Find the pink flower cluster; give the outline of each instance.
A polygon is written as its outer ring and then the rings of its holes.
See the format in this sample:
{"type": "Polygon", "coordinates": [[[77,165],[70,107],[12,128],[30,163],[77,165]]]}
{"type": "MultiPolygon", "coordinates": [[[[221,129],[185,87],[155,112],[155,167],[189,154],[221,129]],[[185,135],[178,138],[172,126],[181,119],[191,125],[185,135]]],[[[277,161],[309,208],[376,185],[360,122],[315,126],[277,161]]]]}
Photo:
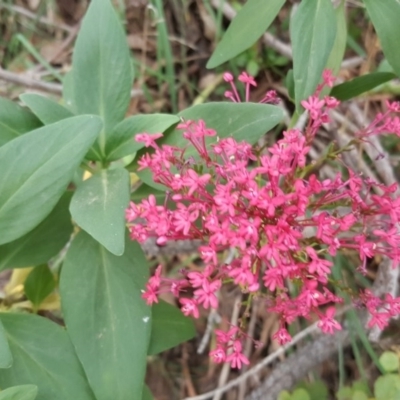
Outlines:
{"type": "Polygon", "coordinates": [[[227,362],[230,363],[232,368],[236,368],[240,369],[243,364],[247,365],[250,363],[246,356],[242,352],[242,345],[241,340],[237,339],[243,336],[238,327],[231,327],[228,332],[224,332],[220,330],[216,330],[215,335],[216,333],[217,344],[216,348],[212,351],[210,353],[211,358],[217,363],[227,362]]]}
{"type": "MultiPolygon", "coordinates": [[[[222,285],[236,285],[248,296],[247,305],[256,296],[264,298],[267,310],[279,316],[280,328],[274,337],[282,344],[291,340],[286,327],[299,317],[310,319],[312,315],[319,319],[319,328],[327,334],[342,328],[334,318],[335,311],[334,304],[344,301],[335,294],[331,277],[333,265],[332,259],[340,252],[355,252],[360,259],[359,271],[366,273],[367,261],[377,255],[388,256],[396,266],[400,260],[400,234],[398,227],[400,216],[400,198],[394,195],[398,185],[386,186],[359,176],[344,165],[340,158],[340,151],[335,153],[345,172],[337,174],[334,179],[320,179],[307,159],[311,142],[321,125],[329,120],[329,109],[336,107],[339,101],[330,97],[311,96],[303,105],[310,113],[309,123],[303,132],[293,129],[283,132],[283,137],[263,153],[254,151],[247,142],[237,142],[233,137],[217,138],[215,131],[206,127],[203,121],[184,121],[178,127],[189,144],[184,148],[157,144],[155,140],[161,136],[142,134],[136,138],[155,150],[145,154],[139,162],[140,169],[150,169],[156,182],[168,188],[164,205],[158,205],[153,194],[138,204],[132,202],[126,212],[131,238],[140,242],[154,236],[160,246],[171,240],[200,239],[204,244],[198,249],[204,266],[195,271],[182,271],[182,277],[175,279],[163,277],[161,265],[147,283],[143,296],[149,305],[157,302],[159,293],[168,291],[178,298],[183,313],[198,318],[201,309],[218,309],[218,292],[222,285]],[[225,263],[222,256],[227,249],[234,252],[233,260],[225,263]],[[210,136],[215,139],[209,144],[210,136]]],[[[227,333],[217,331],[217,348],[210,353],[215,362],[230,362],[233,368],[249,363],[242,353],[243,331],[233,326],[227,333]]],[[[365,291],[359,299],[372,315],[370,325],[386,326],[391,315],[400,314],[400,300],[388,297],[382,300],[365,291]]],[[[389,114],[374,125],[391,127],[396,124],[389,114]]],[[[400,113],[400,105],[389,104],[389,113],[400,113]]],[[[329,74],[323,77],[328,86],[331,78],[329,74]]]]}

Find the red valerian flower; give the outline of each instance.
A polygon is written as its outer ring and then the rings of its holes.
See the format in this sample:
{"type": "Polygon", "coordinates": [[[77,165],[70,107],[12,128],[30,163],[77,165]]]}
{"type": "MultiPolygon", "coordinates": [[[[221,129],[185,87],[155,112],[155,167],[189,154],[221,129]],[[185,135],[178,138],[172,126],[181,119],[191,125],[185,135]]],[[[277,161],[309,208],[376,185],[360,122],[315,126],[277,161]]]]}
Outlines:
{"type": "MultiPolygon", "coordinates": [[[[282,345],[292,340],[286,328],[298,318],[319,318],[318,325],[323,332],[330,334],[342,327],[334,318],[336,305],[344,300],[331,292],[336,284],[331,275],[335,256],[343,251],[355,253],[361,265],[358,271],[365,274],[368,260],[376,256],[386,256],[397,269],[400,258],[400,232],[397,225],[400,221],[400,191],[397,184],[389,186],[364,178],[341,163],[343,173],[338,173],[330,179],[320,179],[307,164],[311,143],[322,124],[327,121],[330,109],[338,106],[336,99],[329,97],[320,98],[323,87],[332,85],[335,78],[327,71],[315,94],[301,103],[309,113],[309,120],[303,132],[297,129],[288,129],[277,142],[266,149],[254,151],[249,143],[236,141],[235,137],[217,138],[214,130],[207,127],[204,121],[183,121],[178,126],[188,144],[181,148],[155,143],[160,135],[139,134],[135,138],[156,150],[147,153],[138,161],[139,169],[150,169],[156,182],[165,186],[168,192],[164,205],[158,205],[155,196],[151,195],[137,204],[131,202],[126,212],[126,218],[132,239],[141,242],[153,237],[160,246],[171,240],[199,240],[204,244],[198,249],[202,264],[194,270],[183,270],[180,278],[163,276],[160,265],[146,285],[143,297],[148,304],[156,303],[161,292],[169,292],[176,297],[184,314],[198,319],[201,309],[219,308],[219,291],[223,285],[236,285],[247,298],[250,306],[254,297],[265,299],[265,309],[278,316],[280,328],[273,337],[282,345]],[[221,254],[232,254],[225,263],[221,254]],[[214,137],[213,144],[206,141],[214,137]]],[[[216,362],[229,362],[232,367],[240,367],[249,361],[242,353],[241,344],[246,335],[237,327],[232,327],[226,332],[216,331],[217,348],[209,353],[216,362]]],[[[400,313],[400,299],[388,295],[382,300],[366,289],[354,300],[365,306],[372,317],[368,324],[383,329],[392,317],[400,313]]],[[[358,140],[365,141],[369,136],[386,133],[390,129],[400,136],[400,124],[392,114],[400,113],[400,106],[396,103],[387,103],[388,110],[377,116],[371,124],[358,133],[358,140]]],[[[232,74],[224,74],[224,80],[231,86],[232,101],[240,102],[232,74]]],[[[248,90],[256,81],[245,73],[238,79],[246,86],[246,101],[249,97],[248,90]]],[[[333,159],[341,152],[336,150],[327,156],[333,159]]]]}
{"type": "Polygon", "coordinates": [[[335,330],[341,330],[342,328],[340,324],[335,320],[333,319],[333,315],[334,317],[336,311],[334,307],[329,307],[326,311],[325,315],[324,315],[320,317],[320,321],[318,323],[318,327],[325,333],[331,334],[335,333],[335,330]]]}

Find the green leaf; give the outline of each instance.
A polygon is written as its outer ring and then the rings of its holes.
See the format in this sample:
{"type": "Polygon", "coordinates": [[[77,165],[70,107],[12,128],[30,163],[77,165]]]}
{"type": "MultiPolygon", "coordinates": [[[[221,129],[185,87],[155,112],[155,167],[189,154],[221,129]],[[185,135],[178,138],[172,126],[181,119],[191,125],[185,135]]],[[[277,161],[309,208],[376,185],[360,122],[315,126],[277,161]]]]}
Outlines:
{"type": "Polygon", "coordinates": [[[124,255],[117,257],[110,253],[90,236],[82,231],[74,239],[67,253],[61,274],[60,285],[63,312],[68,331],[87,376],[98,400],[123,399],[141,399],[146,366],[146,357],[151,328],[151,311],[140,296],[148,277],[148,266],[140,246],[127,238],[124,255]]]}
{"type": "Polygon", "coordinates": [[[7,338],[4,329],[0,319],[0,368],[9,368],[12,364],[13,360],[11,352],[9,346],[7,338]]]}
{"type": "Polygon", "coordinates": [[[66,108],[72,112],[72,113],[76,113],[75,97],[74,92],[74,82],[72,70],[69,71],[69,72],[65,74],[63,81],[63,89],[62,94],[63,98],[63,102],[66,108]]]}
{"type": "Polygon", "coordinates": [[[337,400],[350,400],[353,393],[353,389],[347,386],[343,386],[338,390],[336,394],[337,400]]]}
{"type": "Polygon", "coordinates": [[[26,280],[24,284],[24,290],[27,297],[32,303],[37,310],[42,302],[54,289],[56,285],[55,279],[48,266],[45,264],[36,267],[31,271],[26,280]]]}
{"type": "Polygon", "coordinates": [[[14,361],[11,368],[0,370],[0,387],[5,388],[20,385],[33,383],[38,386],[41,400],[69,400],[73,399],[86,400],[95,400],[81,366],[77,358],[73,347],[65,329],[45,318],[30,314],[1,313],[0,318],[7,334],[14,361]]]}
{"type": "Polygon", "coordinates": [[[248,0],[238,13],[229,26],[222,39],[213,53],[207,64],[206,68],[214,68],[233,58],[250,47],[263,35],[277,15],[284,4],[286,0],[270,0],[266,2],[265,0],[248,0]]]}
{"type": "Polygon", "coordinates": [[[149,195],[154,195],[156,199],[157,204],[159,205],[163,205],[166,197],[165,188],[164,186],[160,185],[165,190],[163,191],[159,191],[144,183],[142,183],[135,191],[131,193],[130,199],[135,203],[139,203],[140,202],[144,199],[148,199],[149,195]]]}
{"type": "Polygon", "coordinates": [[[140,178],[143,183],[159,192],[163,192],[165,196],[165,191],[168,189],[164,185],[154,182],[152,172],[148,169],[143,169],[145,170],[137,171],[135,172],[138,177],[140,178]]]}
{"type": "Polygon", "coordinates": [[[37,94],[31,93],[19,95],[22,102],[27,105],[43,124],[47,125],[73,116],[72,112],[67,109],[61,105],[46,97],[37,94]]]}
{"type": "Polygon", "coordinates": [[[98,117],[90,116],[80,116],[67,119],[30,132],[9,142],[0,148],[0,164],[2,170],[0,176],[0,244],[8,243],[22,236],[31,230],[48,215],[57,203],[85,154],[96,138],[101,128],[101,122],[98,117]]]}
{"type": "Polygon", "coordinates": [[[388,62],[386,58],[384,58],[379,64],[377,70],[375,71],[380,72],[390,72],[394,73],[394,71],[390,64],[388,62]]]}
{"type": "Polygon", "coordinates": [[[310,397],[307,391],[301,388],[294,390],[292,394],[290,399],[293,400],[310,400],[310,397]]]}
{"type": "Polygon", "coordinates": [[[104,158],[107,139],[115,125],[123,119],[128,108],[133,77],[129,51],[125,35],[117,15],[109,0],[97,0],[91,2],[82,24],[75,46],[73,56],[73,88],[74,102],[78,113],[101,115],[104,122],[104,129],[101,133],[98,142],[94,147],[92,157],[104,158]]]}
{"type": "Polygon", "coordinates": [[[157,354],[168,349],[176,346],[183,342],[187,341],[193,338],[196,333],[192,319],[185,317],[179,309],[165,302],[160,300],[159,303],[152,305],[152,326],[150,343],[148,351],[149,355],[157,354]]]}
{"type": "Polygon", "coordinates": [[[0,97],[0,146],[18,137],[23,134],[39,127],[43,124],[28,110],[22,107],[17,104],[2,97],[0,97]]]}
{"type": "Polygon", "coordinates": [[[291,396],[289,392],[285,390],[281,392],[280,392],[278,396],[277,400],[291,400],[291,396]]]}
{"type": "Polygon", "coordinates": [[[173,125],[178,123],[180,119],[176,116],[167,114],[149,114],[147,115],[135,115],[124,120],[115,127],[107,143],[106,147],[107,161],[112,161],[117,160],[127,155],[132,154],[144,147],[144,144],[135,141],[134,136],[139,133],[162,133],[164,132],[173,125]]]}
{"type": "Polygon", "coordinates": [[[353,382],[352,388],[353,392],[359,391],[362,392],[367,395],[370,393],[369,385],[368,382],[362,379],[354,381],[353,382]]]}
{"type": "Polygon", "coordinates": [[[351,400],[368,400],[369,398],[369,396],[362,391],[357,390],[355,391],[354,391],[352,395],[351,400]]]}
{"type": "Polygon", "coordinates": [[[399,48],[400,26],[399,22],[400,10],[400,2],[397,0],[387,0],[383,1],[369,0],[363,0],[367,10],[381,43],[383,51],[388,61],[398,76],[400,76],[400,55],[399,48]]]}
{"type": "Polygon", "coordinates": [[[321,78],[334,44],[336,32],[336,19],[335,12],[332,5],[331,0],[302,0],[297,10],[291,20],[291,24],[290,35],[293,47],[293,70],[295,86],[296,108],[299,109],[301,101],[309,97],[315,90],[321,78]]]}
{"type": "Polygon", "coordinates": [[[398,371],[399,369],[399,357],[396,353],[389,351],[385,351],[379,358],[379,362],[380,362],[385,371],[390,372],[398,371]]]}
{"type": "Polygon", "coordinates": [[[130,196],[129,173],[123,168],[114,168],[116,169],[103,170],[82,183],[77,189],[72,199],[70,206],[71,215],[78,225],[104,246],[107,250],[116,255],[120,255],[124,253],[125,233],[125,211],[129,204],[130,196]]]}
{"type": "Polygon", "coordinates": [[[310,400],[324,400],[329,398],[329,393],[328,389],[326,385],[323,381],[319,380],[317,380],[313,382],[306,382],[304,381],[299,383],[296,387],[297,388],[301,388],[305,390],[308,394],[310,398],[310,400]]]}
{"type": "Polygon", "coordinates": [[[291,68],[287,73],[286,77],[285,78],[285,85],[288,91],[289,98],[293,101],[295,100],[295,95],[294,80],[293,71],[291,68]]]}
{"type": "Polygon", "coordinates": [[[388,72],[377,72],[373,73],[354,78],[351,81],[345,82],[334,87],[331,92],[331,96],[333,96],[342,101],[348,100],[373,89],[378,86],[395,78],[397,78],[395,74],[388,72]]]}
{"type": "Polygon", "coordinates": [[[23,236],[16,240],[0,246],[0,271],[9,268],[19,268],[38,265],[46,262],[60,251],[68,241],[73,230],[70,214],[68,209],[71,196],[71,192],[66,192],[61,198],[50,214],[35,228],[23,236]]]}
{"type": "MultiPolygon", "coordinates": [[[[195,120],[202,119],[208,128],[216,129],[217,135],[206,140],[208,144],[217,142],[217,138],[233,137],[236,141],[245,141],[251,144],[255,143],[266,133],[278,124],[283,118],[283,111],[277,106],[253,103],[235,103],[221,102],[215,103],[212,102],[204,104],[196,105],[180,112],[179,115],[186,120],[195,120]]],[[[161,139],[160,143],[167,144],[179,147],[185,147],[189,142],[183,138],[181,130],[174,130],[165,137],[161,139]]],[[[194,147],[189,147],[185,154],[187,156],[196,154],[194,147]]]]}
{"type": "Polygon", "coordinates": [[[345,53],[347,41],[347,29],[346,12],[345,1],[342,0],[338,7],[335,9],[336,29],[336,36],[335,41],[327,62],[325,68],[332,70],[334,77],[338,74],[345,53]]]}
{"type": "Polygon", "coordinates": [[[11,387],[0,392],[0,400],[35,400],[38,393],[38,387],[35,385],[21,385],[19,386],[11,387]]]}
{"type": "Polygon", "coordinates": [[[400,376],[397,374],[386,374],[388,375],[381,376],[375,381],[374,386],[374,393],[377,400],[398,400],[400,397],[400,376]]]}
{"type": "Polygon", "coordinates": [[[142,397],[142,400],[154,400],[154,398],[150,390],[147,385],[144,385],[142,397]]]}

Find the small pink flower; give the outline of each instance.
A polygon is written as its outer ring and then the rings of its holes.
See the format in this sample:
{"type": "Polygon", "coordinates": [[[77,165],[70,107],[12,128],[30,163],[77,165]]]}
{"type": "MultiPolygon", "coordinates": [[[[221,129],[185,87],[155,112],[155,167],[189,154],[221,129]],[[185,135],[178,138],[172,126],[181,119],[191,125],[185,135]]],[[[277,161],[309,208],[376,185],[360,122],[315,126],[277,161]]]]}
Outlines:
{"type": "Polygon", "coordinates": [[[181,309],[184,315],[186,316],[193,315],[194,318],[199,318],[199,311],[196,303],[194,300],[185,298],[180,298],[179,301],[182,305],[181,309]]]}
{"type": "Polygon", "coordinates": [[[140,133],[142,134],[136,134],[135,136],[135,140],[138,142],[143,142],[145,146],[145,147],[149,147],[158,148],[158,146],[155,141],[156,140],[164,136],[163,135],[162,133],[149,134],[145,133],[140,133]]]}
{"type": "Polygon", "coordinates": [[[333,319],[333,315],[334,317],[336,311],[334,307],[329,307],[326,311],[325,315],[320,318],[320,320],[317,325],[322,331],[323,332],[328,334],[332,334],[337,330],[341,330],[342,328],[340,324],[335,320],[333,319]]]}
{"type": "Polygon", "coordinates": [[[270,268],[265,271],[263,279],[265,286],[272,292],[276,290],[278,288],[283,288],[284,286],[284,282],[280,268],[270,268]]]}
{"type": "Polygon", "coordinates": [[[159,246],[163,246],[168,242],[168,238],[165,236],[161,236],[157,238],[156,243],[159,246]]]}
{"type": "Polygon", "coordinates": [[[390,317],[390,313],[388,312],[377,312],[372,314],[372,317],[367,324],[370,329],[376,325],[380,330],[382,330],[388,325],[390,317]]]}
{"type": "Polygon", "coordinates": [[[277,340],[280,345],[283,345],[291,341],[292,339],[288,332],[285,328],[281,328],[271,337],[276,340],[277,340]]]}
{"type": "Polygon", "coordinates": [[[199,189],[203,189],[208,182],[209,182],[211,178],[211,174],[206,174],[199,176],[194,170],[190,169],[187,172],[186,176],[183,178],[183,182],[185,186],[189,188],[188,195],[191,196],[195,191],[199,189]]]}
{"type": "Polygon", "coordinates": [[[217,338],[217,343],[221,344],[225,344],[232,340],[234,340],[239,331],[239,328],[235,326],[233,326],[228,330],[230,331],[225,332],[221,330],[217,329],[215,330],[215,334],[217,338]]]}
{"type": "Polygon", "coordinates": [[[237,101],[235,97],[233,92],[228,90],[224,92],[224,97],[236,103],[237,101]]]}
{"type": "Polygon", "coordinates": [[[225,72],[223,75],[223,77],[224,81],[229,83],[232,82],[233,82],[234,78],[232,74],[228,72],[225,72]]]}
{"type": "Polygon", "coordinates": [[[334,83],[336,79],[332,74],[332,71],[328,69],[327,69],[323,71],[323,80],[326,86],[327,85],[329,87],[333,87],[334,83]]]}
{"type": "Polygon", "coordinates": [[[277,92],[274,90],[269,90],[265,95],[263,99],[259,102],[261,103],[274,104],[279,104],[280,100],[278,97],[277,92]]]}
{"type": "Polygon", "coordinates": [[[256,87],[257,85],[257,84],[254,79],[255,78],[245,72],[243,72],[239,75],[238,80],[246,84],[252,85],[252,86],[256,87]]]}
{"type": "Polygon", "coordinates": [[[205,271],[201,272],[194,271],[187,274],[188,279],[193,288],[200,287],[207,282],[208,282],[209,272],[210,270],[206,268],[205,271]]]}
{"type": "Polygon", "coordinates": [[[332,108],[332,109],[337,107],[340,103],[340,101],[333,97],[329,96],[325,96],[324,99],[325,103],[328,108],[332,108]]]}
{"type": "Polygon", "coordinates": [[[400,112],[400,102],[396,101],[397,102],[392,102],[386,101],[386,105],[390,111],[395,112],[400,112]]]}
{"type": "Polygon", "coordinates": [[[212,360],[216,363],[220,363],[225,362],[226,358],[226,354],[222,347],[217,347],[217,348],[209,353],[210,356],[212,360]]]}
{"type": "Polygon", "coordinates": [[[158,265],[158,266],[155,271],[155,274],[149,279],[148,284],[152,286],[154,289],[158,289],[161,283],[161,279],[162,265],[158,265]]]}
{"type": "Polygon", "coordinates": [[[158,303],[158,299],[156,291],[151,285],[147,285],[146,288],[146,289],[142,295],[142,297],[145,301],[146,300],[147,305],[151,305],[154,303],[158,303]]]}
{"type": "Polygon", "coordinates": [[[226,357],[226,362],[230,362],[231,366],[231,368],[234,368],[241,369],[242,365],[242,364],[249,365],[249,361],[245,355],[241,353],[242,349],[242,345],[241,345],[240,341],[236,340],[233,344],[233,352],[226,357]]]}
{"type": "Polygon", "coordinates": [[[126,209],[125,214],[126,219],[128,222],[132,222],[133,221],[141,215],[141,208],[136,205],[135,203],[131,202],[128,208],[126,209]]]}
{"type": "Polygon", "coordinates": [[[207,281],[203,283],[201,288],[194,291],[198,304],[202,304],[205,309],[211,308],[218,309],[218,299],[215,293],[221,286],[221,280],[216,280],[211,283],[207,281]]]}
{"type": "Polygon", "coordinates": [[[324,100],[321,100],[314,96],[311,96],[306,100],[301,101],[301,105],[305,108],[304,109],[308,110],[312,119],[316,119],[321,115],[322,109],[322,108],[325,104],[324,100]]]}
{"type": "Polygon", "coordinates": [[[215,266],[217,263],[217,254],[215,250],[212,247],[208,246],[200,246],[198,250],[199,250],[201,257],[206,263],[210,263],[212,262],[215,266]]]}

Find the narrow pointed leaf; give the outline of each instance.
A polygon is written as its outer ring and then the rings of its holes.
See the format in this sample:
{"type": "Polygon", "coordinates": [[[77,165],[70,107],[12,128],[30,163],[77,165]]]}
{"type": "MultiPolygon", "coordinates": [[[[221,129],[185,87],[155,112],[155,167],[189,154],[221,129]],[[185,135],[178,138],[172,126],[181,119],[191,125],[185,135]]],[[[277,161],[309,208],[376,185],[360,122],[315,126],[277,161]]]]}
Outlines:
{"type": "Polygon", "coordinates": [[[343,0],[335,10],[336,28],[336,37],[330,54],[325,68],[332,70],[334,77],[338,74],[345,53],[347,41],[347,29],[346,12],[345,1],[343,0]]]}
{"type": "Polygon", "coordinates": [[[1,146],[13,139],[14,139],[25,133],[35,129],[42,125],[39,119],[28,110],[11,101],[0,96],[0,146],[1,146]]]}
{"type": "Polygon", "coordinates": [[[56,285],[55,279],[48,266],[49,265],[44,264],[36,267],[31,271],[26,280],[24,284],[24,291],[27,297],[32,303],[35,307],[39,307],[42,302],[54,289],[56,285]]]}
{"type": "Polygon", "coordinates": [[[9,368],[12,364],[13,360],[4,328],[0,319],[0,368],[9,368]]]}
{"type": "Polygon", "coordinates": [[[6,331],[14,361],[11,368],[0,370],[0,387],[4,389],[9,387],[26,384],[33,384],[38,386],[39,392],[39,400],[69,400],[73,399],[86,400],[95,400],[81,366],[77,358],[73,347],[65,329],[45,318],[30,314],[1,313],[0,318],[6,331]]]}
{"type": "Polygon", "coordinates": [[[348,100],[373,89],[378,86],[391,80],[396,78],[395,74],[388,72],[377,72],[373,73],[354,78],[351,81],[345,82],[334,87],[331,92],[331,96],[333,96],[342,101],[348,100]]]}
{"type": "MultiPolygon", "coordinates": [[[[196,120],[200,119],[204,120],[207,127],[216,130],[218,137],[222,138],[231,136],[238,141],[246,141],[251,144],[255,143],[266,133],[282,121],[283,117],[283,112],[278,106],[252,103],[235,103],[221,102],[219,103],[208,103],[194,106],[180,112],[179,115],[186,120],[196,120]]],[[[178,130],[174,130],[165,137],[160,140],[161,143],[182,147],[186,146],[188,142],[182,136],[182,131],[178,130]]],[[[184,155],[195,155],[195,151],[191,146],[184,155]]],[[[216,142],[217,137],[208,138],[207,143],[211,143],[216,142]]]]}
{"type": "Polygon", "coordinates": [[[20,268],[42,264],[47,262],[61,250],[68,241],[73,229],[71,218],[68,208],[72,193],[68,192],[62,196],[60,200],[48,216],[34,229],[18,239],[0,246],[0,271],[9,268],[20,268]]]}
{"type": "Polygon", "coordinates": [[[63,106],[48,98],[37,94],[31,93],[23,94],[20,97],[23,103],[27,105],[30,109],[37,117],[43,124],[47,125],[73,116],[72,112],[71,112],[63,106]]]}
{"type": "Polygon", "coordinates": [[[36,399],[38,392],[38,387],[35,385],[21,385],[2,390],[0,393],[0,400],[32,400],[36,399]]]}
{"type": "Polygon", "coordinates": [[[285,78],[285,85],[288,91],[289,98],[290,98],[293,102],[295,98],[294,87],[294,82],[293,71],[291,68],[287,73],[286,77],[285,78]]]}
{"type": "Polygon", "coordinates": [[[134,136],[139,133],[162,133],[173,125],[178,123],[180,119],[176,116],[167,114],[149,114],[147,115],[135,115],[124,120],[115,127],[106,145],[107,161],[113,161],[119,159],[127,155],[132,154],[144,147],[143,143],[135,141],[134,136]]]}
{"type": "Polygon", "coordinates": [[[231,59],[249,48],[263,35],[277,15],[284,4],[286,0],[248,0],[232,21],[224,35],[221,41],[216,48],[207,64],[207,68],[214,68],[231,59]]]}
{"type": "Polygon", "coordinates": [[[98,142],[94,147],[92,154],[103,157],[105,153],[105,149],[107,138],[116,124],[124,118],[130,99],[130,94],[133,78],[129,50],[123,29],[116,13],[109,0],[97,0],[91,2],[82,24],[76,43],[73,55],[73,75],[72,73],[74,103],[78,113],[87,113],[100,115],[104,122],[104,129],[101,134],[98,142]]]}
{"type": "Polygon", "coordinates": [[[384,53],[389,63],[393,68],[397,75],[400,76],[400,55],[399,48],[400,26],[399,22],[400,14],[400,4],[399,0],[386,0],[382,1],[370,0],[363,0],[367,10],[378,36],[384,53]]]}
{"type": "Polygon", "coordinates": [[[110,253],[90,236],[82,231],[74,239],[68,251],[61,274],[60,285],[63,312],[68,331],[95,395],[97,400],[124,399],[141,399],[146,365],[146,358],[151,328],[151,311],[140,296],[148,276],[147,262],[139,245],[127,239],[124,254],[118,257],[110,253]]]}
{"type": "Polygon", "coordinates": [[[113,254],[120,255],[124,253],[125,235],[125,211],[129,204],[130,194],[130,180],[128,171],[123,168],[117,168],[109,170],[103,170],[82,183],[77,189],[72,199],[70,207],[71,214],[76,223],[113,254]]]}
{"type": "Polygon", "coordinates": [[[322,73],[326,65],[334,44],[336,32],[336,21],[335,12],[332,5],[331,0],[302,0],[299,6],[291,20],[290,34],[293,47],[293,70],[295,86],[295,92],[296,108],[299,109],[301,101],[305,99],[313,93],[322,77],[322,73]]]}
{"type": "Polygon", "coordinates": [[[34,228],[49,214],[64,192],[74,173],[87,151],[97,137],[102,125],[98,117],[90,116],[80,116],[67,119],[30,132],[9,142],[0,148],[0,163],[2,170],[0,176],[0,244],[8,243],[22,236],[34,228]]]}
{"type": "Polygon", "coordinates": [[[150,355],[154,355],[178,345],[193,338],[196,333],[192,319],[185,317],[179,309],[161,300],[160,302],[152,306],[152,323],[151,338],[148,353],[150,355]]]}

